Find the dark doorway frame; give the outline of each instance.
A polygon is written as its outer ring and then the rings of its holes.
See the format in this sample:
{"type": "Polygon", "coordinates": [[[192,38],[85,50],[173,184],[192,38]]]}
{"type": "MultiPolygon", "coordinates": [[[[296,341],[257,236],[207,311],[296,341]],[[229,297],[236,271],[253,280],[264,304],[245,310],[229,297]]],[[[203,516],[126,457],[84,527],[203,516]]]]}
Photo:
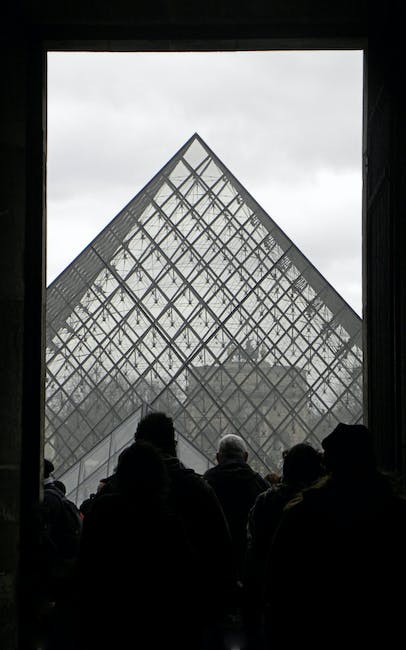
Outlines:
{"type": "Polygon", "coordinates": [[[42,470],[45,300],[46,56],[47,50],[112,51],[352,49],[365,50],[364,114],[363,267],[364,369],[367,422],[374,431],[380,465],[404,477],[406,469],[406,258],[406,221],[403,217],[406,201],[405,122],[406,106],[402,91],[404,64],[402,44],[402,10],[396,1],[372,10],[364,0],[275,2],[229,3],[225,0],[195,7],[182,1],[134,4],[128,0],[120,0],[113,6],[105,0],[95,3],[85,0],[56,3],[47,0],[17,1],[1,8],[5,75],[5,117],[1,129],[4,145],[4,171],[0,183],[5,190],[3,257],[3,275],[0,295],[3,308],[1,351],[7,369],[2,382],[4,404],[1,477],[6,508],[0,520],[0,530],[3,535],[5,575],[20,588],[17,599],[12,586],[2,618],[7,627],[5,648],[32,648],[31,621],[32,594],[30,545],[32,508],[38,503],[42,470]]]}

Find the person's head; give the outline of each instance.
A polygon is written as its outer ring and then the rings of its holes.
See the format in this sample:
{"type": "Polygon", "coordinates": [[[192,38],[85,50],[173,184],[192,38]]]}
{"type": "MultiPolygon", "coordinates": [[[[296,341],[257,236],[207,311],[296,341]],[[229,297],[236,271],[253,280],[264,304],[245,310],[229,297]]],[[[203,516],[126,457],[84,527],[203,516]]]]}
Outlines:
{"type": "Polygon", "coordinates": [[[109,478],[108,477],[100,479],[96,489],[96,492],[99,493],[108,483],[109,482],[109,478]]]}
{"type": "Polygon", "coordinates": [[[44,479],[49,479],[51,476],[54,470],[55,469],[53,464],[49,459],[45,458],[44,461],[44,479]]]}
{"type": "Polygon", "coordinates": [[[320,452],[307,443],[299,443],[284,452],[283,457],[283,481],[290,484],[297,485],[309,486],[321,477],[324,472],[323,460],[320,452]]]}
{"type": "Polygon", "coordinates": [[[64,483],[62,481],[58,480],[54,480],[54,485],[62,494],[66,495],[66,487],[64,483]]]}
{"type": "Polygon", "coordinates": [[[116,471],[116,478],[118,490],[121,494],[138,497],[149,501],[161,497],[166,494],[169,484],[169,480],[165,464],[160,453],[156,447],[145,441],[136,441],[122,451],[120,455],[116,471]]]}
{"type": "Polygon", "coordinates": [[[151,444],[160,450],[163,454],[171,456],[176,456],[176,447],[175,432],[172,418],[161,412],[151,413],[142,418],[138,424],[135,434],[135,441],[145,441],[151,444]]]}
{"type": "Polygon", "coordinates": [[[265,480],[271,485],[276,485],[280,483],[281,481],[281,476],[278,474],[274,472],[268,472],[264,477],[265,480]]]}
{"type": "Polygon", "coordinates": [[[248,456],[247,447],[242,437],[236,434],[228,434],[221,437],[218,444],[218,450],[216,456],[217,462],[220,464],[226,462],[234,461],[247,462],[248,456]]]}
{"type": "Polygon", "coordinates": [[[323,439],[322,444],[326,468],[331,474],[339,476],[343,475],[352,476],[370,474],[376,472],[376,460],[372,435],[368,428],[362,424],[352,425],[339,423],[335,429],[327,436],[323,439]]]}

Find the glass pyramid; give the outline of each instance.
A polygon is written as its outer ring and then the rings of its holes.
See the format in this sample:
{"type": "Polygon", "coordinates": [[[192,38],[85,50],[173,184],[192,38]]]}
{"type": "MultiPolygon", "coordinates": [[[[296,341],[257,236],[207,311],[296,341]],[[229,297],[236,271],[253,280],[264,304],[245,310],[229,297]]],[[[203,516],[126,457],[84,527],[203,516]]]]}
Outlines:
{"type": "Polygon", "coordinates": [[[356,423],[362,420],[362,321],[199,137],[196,133],[49,287],[47,297],[46,454],[73,490],[110,472],[121,448],[131,440],[139,417],[151,410],[163,410],[173,417],[184,454],[201,468],[214,462],[217,439],[226,432],[239,432],[248,443],[251,464],[263,473],[278,469],[283,449],[305,439],[315,445],[340,421],[356,423]]]}

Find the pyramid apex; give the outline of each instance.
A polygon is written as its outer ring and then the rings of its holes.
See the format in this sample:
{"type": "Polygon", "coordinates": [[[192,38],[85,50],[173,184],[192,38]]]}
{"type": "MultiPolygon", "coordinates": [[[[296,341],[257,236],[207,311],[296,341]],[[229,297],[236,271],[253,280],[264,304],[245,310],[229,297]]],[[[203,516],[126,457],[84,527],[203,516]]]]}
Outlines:
{"type": "Polygon", "coordinates": [[[194,132],[190,138],[186,141],[185,145],[189,145],[195,141],[197,141],[202,144],[205,144],[198,132],[194,132]]]}

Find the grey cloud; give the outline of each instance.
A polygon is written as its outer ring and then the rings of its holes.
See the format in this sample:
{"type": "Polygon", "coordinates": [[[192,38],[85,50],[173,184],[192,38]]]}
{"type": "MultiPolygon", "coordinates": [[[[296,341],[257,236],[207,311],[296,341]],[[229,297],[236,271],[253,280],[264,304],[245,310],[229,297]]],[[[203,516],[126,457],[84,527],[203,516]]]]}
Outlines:
{"type": "MultiPolygon", "coordinates": [[[[295,242],[299,240],[305,254],[330,273],[332,260],[354,255],[360,268],[360,248],[352,221],[360,225],[359,195],[354,200],[354,185],[343,177],[349,173],[358,174],[360,185],[361,141],[361,96],[362,58],[359,52],[176,54],[98,54],[54,53],[49,55],[48,205],[49,221],[69,218],[94,224],[94,236],[102,219],[115,216],[196,130],[247,189],[287,232],[295,242]],[[318,182],[319,173],[327,171],[344,181],[334,195],[320,197],[327,193],[318,182]],[[320,194],[319,202],[310,200],[310,193],[320,194]],[[297,196],[297,205],[290,205],[292,195],[297,196]],[[288,219],[284,214],[288,203],[291,211],[288,219]],[[346,221],[347,236],[340,234],[346,221]]],[[[59,246],[57,239],[50,245],[59,246]]]]}
{"type": "Polygon", "coordinates": [[[172,145],[170,156],[195,131],[209,134],[208,144],[217,152],[219,148],[230,162],[244,158],[245,166],[254,168],[257,175],[283,177],[291,173],[311,174],[314,167],[352,167],[359,163],[361,151],[361,99],[358,91],[360,66],[360,53],[304,53],[304,58],[295,53],[228,53],[220,55],[123,55],[123,64],[117,55],[81,55],[70,55],[71,64],[63,63],[62,70],[56,74],[56,65],[50,65],[50,130],[54,126],[55,147],[61,152],[65,181],[69,181],[69,161],[73,170],[86,164],[90,173],[102,177],[112,173],[118,183],[126,169],[147,165],[149,156],[167,143],[172,145]],[[351,55],[354,66],[343,65],[351,55]],[[97,156],[98,162],[90,164],[91,156],[97,156]],[[56,119],[64,125],[64,129],[57,128],[56,119]],[[109,169],[110,160],[114,160],[113,170],[109,169]]]}

